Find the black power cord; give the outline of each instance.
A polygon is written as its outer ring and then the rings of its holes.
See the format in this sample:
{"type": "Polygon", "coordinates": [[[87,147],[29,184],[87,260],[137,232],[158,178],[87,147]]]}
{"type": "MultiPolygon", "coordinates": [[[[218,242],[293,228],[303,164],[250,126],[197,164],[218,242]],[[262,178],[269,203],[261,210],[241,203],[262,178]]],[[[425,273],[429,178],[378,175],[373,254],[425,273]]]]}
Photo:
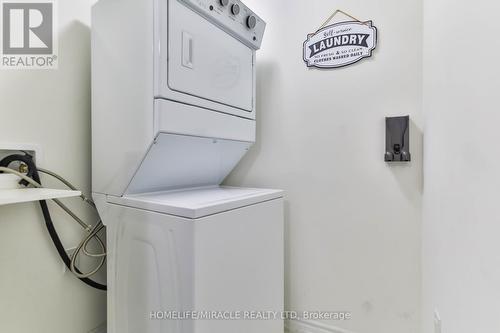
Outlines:
{"type": "MultiPolygon", "coordinates": [[[[47,203],[45,200],[40,200],[39,202],[45,222],[46,227],[54,245],[59,255],[67,268],[71,271],[71,259],[68,255],[61,241],[53,223],[47,203]]],[[[16,154],[7,156],[0,161],[0,166],[7,167],[14,162],[20,162],[26,164],[28,168],[27,176],[42,185],[37,168],[32,156],[26,153],[24,155],[16,154]]],[[[78,278],[84,283],[98,290],[107,290],[107,286],[88,278],[78,278]]],[[[19,183],[26,186],[27,182],[23,180],[19,183]]],[[[81,271],[77,268],[74,269],[81,274],[81,271]]]]}

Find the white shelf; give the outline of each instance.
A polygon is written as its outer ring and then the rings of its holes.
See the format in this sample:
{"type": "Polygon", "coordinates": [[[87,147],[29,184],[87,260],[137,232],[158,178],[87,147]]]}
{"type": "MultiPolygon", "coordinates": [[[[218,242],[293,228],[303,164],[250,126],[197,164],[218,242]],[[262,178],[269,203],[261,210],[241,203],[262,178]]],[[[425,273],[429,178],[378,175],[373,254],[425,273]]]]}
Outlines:
{"type": "Polygon", "coordinates": [[[0,189],[0,205],[5,205],[10,204],[21,203],[59,198],[76,197],[81,195],[81,191],[74,191],[54,189],[42,188],[26,188],[24,189],[0,189]]]}

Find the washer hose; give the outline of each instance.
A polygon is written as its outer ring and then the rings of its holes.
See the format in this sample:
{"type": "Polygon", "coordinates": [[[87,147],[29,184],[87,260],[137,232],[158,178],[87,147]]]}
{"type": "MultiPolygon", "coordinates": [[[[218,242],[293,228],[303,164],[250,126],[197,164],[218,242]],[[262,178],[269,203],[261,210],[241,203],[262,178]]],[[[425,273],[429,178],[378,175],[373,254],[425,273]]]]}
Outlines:
{"type": "MultiPolygon", "coordinates": [[[[71,259],[68,255],[61,241],[53,223],[46,200],[40,200],[39,202],[45,222],[46,228],[59,255],[67,268],[71,271],[71,259]]],[[[41,182],[37,167],[32,157],[28,154],[24,155],[15,154],[6,157],[0,161],[0,166],[7,167],[14,162],[20,162],[25,163],[28,167],[28,171],[27,176],[40,184],[41,182]]],[[[107,286],[88,278],[78,277],[84,283],[98,290],[107,290],[107,286]]],[[[81,274],[81,271],[75,267],[75,271],[81,274]]],[[[27,185],[25,180],[22,184],[27,185]]]]}

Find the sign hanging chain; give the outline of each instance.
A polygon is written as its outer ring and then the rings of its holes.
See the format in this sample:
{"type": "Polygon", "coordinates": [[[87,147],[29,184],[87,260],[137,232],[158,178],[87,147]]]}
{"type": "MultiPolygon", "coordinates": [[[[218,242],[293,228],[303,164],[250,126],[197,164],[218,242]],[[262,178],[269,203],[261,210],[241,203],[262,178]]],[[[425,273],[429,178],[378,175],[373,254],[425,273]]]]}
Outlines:
{"type": "Polygon", "coordinates": [[[347,16],[352,19],[363,24],[367,24],[367,22],[362,21],[351,15],[350,14],[339,9],[338,9],[333,12],[333,13],[320,27],[316,32],[320,30],[326,26],[338,13],[345,14],[343,15],[347,16]]]}

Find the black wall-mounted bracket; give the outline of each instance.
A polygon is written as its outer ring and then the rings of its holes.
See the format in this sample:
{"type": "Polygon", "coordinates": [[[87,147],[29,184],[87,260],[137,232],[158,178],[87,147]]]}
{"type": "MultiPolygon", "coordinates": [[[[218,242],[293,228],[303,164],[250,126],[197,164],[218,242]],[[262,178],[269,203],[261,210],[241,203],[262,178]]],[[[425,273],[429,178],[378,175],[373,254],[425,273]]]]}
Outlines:
{"type": "Polygon", "coordinates": [[[409,116],[403,116],[399,117],[386,117],[386,145],[385,162],[411,162],[411,157],[410,150],[409,131],[410,123],[409,116]]]}

